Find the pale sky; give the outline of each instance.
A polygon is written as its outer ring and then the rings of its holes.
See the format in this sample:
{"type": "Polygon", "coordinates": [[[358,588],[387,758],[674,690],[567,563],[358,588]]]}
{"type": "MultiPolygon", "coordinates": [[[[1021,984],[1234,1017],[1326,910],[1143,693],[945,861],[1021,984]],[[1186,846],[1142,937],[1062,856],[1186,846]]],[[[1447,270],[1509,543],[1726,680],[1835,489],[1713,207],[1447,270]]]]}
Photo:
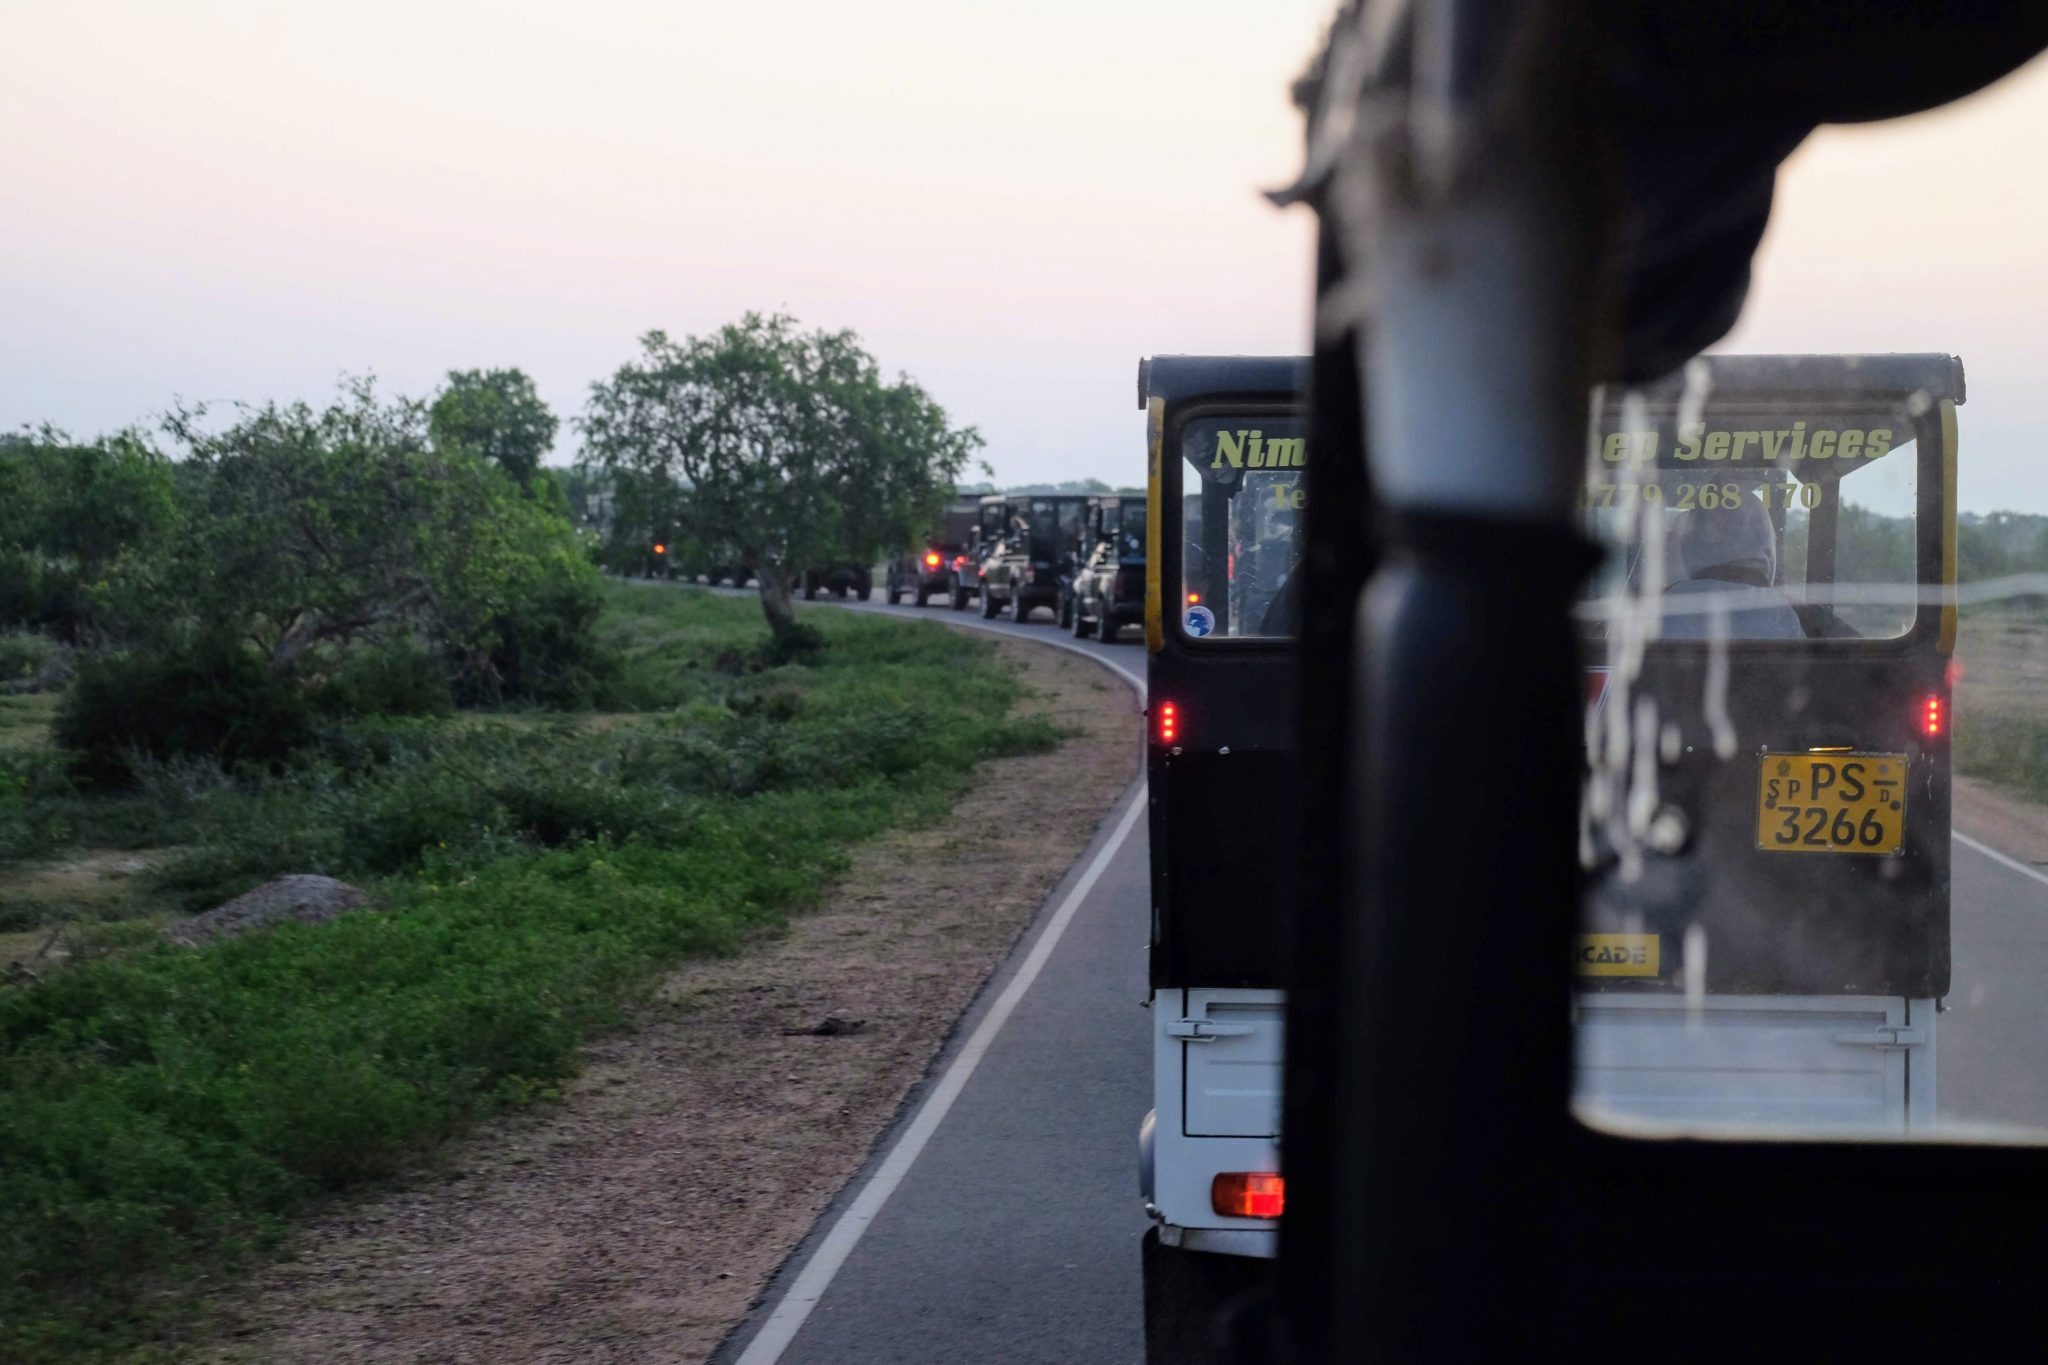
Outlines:
{"type": "MultiPolygon", "coordinates": [[[[523,367],[565,420],[651,327],[689,334],[758,307],[860,332],[887,369],[908,371],[984,436],[998,479],[1138,478],[1142,452],[1134,368],[1147,352],[1298,352],[1307,341],[1311,223],[1305,211],[1273,211],[1258,191],[1292,178],[1301,135],[1286,89],[1316,46],[1332,0],[1075,0],[740,4],[677,0],[304,3],[0,0],[0,388],[0,430],[47,419],[83,435],[150,419],[172,399],[322,398],[341,372],[374,371],[389,390],[425,395],[449,368],[523,367]]],[[[2048,511],[2048,472],[2030,415],[2048,347],[2036,317],[2048,311],[2048,74],[2037,67],[1963,107],[1908,124],[1823,133],[1787,170],[1752,309],[1727,349],[1951,350],[1964,355],[1973,394],[1964,411],[1964,507],[2048,511]]]]}
{"type": "Polygon", "coordinates": [[[1969,396],[1960,411],[1959,502],[1963,510],[2048,513],[2048,444],[2041,437],[2048,408],[2048,63],[2038,60],[2005,81],[1958,104],[1908,120],[1822,130],[1795,154],[1779,176],[1778,198],[1744,317],[1719,351],[1942,351],[1962,357],[1969,396]]]}

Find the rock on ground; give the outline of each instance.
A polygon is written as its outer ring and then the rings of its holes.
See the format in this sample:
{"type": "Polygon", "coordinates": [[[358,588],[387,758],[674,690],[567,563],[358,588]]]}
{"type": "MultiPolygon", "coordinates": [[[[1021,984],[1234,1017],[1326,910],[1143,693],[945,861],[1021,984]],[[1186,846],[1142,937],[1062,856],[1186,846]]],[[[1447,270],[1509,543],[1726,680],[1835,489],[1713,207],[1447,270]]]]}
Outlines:
{"type": "Polygon", "coordinates": [[[369,904],[369,896],[357,887],[327,876],[295,874],[276,878],[217,907],[168,927],[164,932],[174,941],[191,946],[221,938],[229,938],[286,921],[322,923],[369,904]]]}

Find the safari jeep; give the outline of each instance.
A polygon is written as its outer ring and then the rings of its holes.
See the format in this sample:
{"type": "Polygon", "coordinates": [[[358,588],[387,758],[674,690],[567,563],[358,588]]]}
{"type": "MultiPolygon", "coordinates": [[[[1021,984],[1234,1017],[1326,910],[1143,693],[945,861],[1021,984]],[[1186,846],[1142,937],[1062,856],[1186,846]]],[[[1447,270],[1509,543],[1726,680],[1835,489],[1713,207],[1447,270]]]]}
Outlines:
{"type": "Polygon", "coordinates": [[[1018,497],[1010,506],[1007,526],[981,567],[982,617],[991,619],[1006,608],[1012,621],[1023,622],[1039,606],[1058,613],[1062,595],[1073,573],[1080,536],[1089,500],[1088,495],[1028,495],[1018,497]]]}
{"type": "MultiPolygon", "coordinates": [[[[1960,361],[1940,355],[1708,356],[1680,379],[1599,397],[1582,507],[1605,557],[1579,609],[1587,683],[1587,764],[1580,851],[1588,883],[1574,958],[1575,1106],[1587,1122],[1676,1135],[1704,1130],[1896,1139],[1934,1130],[1939,1009],[1950,987],[1950,663],[1955,642],[1957,410],[1965,395],[1960,361]]],[[[1273,908],[1291,904],[1291,865],[1258,836],[1300,820],[1294,644],[1302,617],[1295,534],[1316,466],[1300,404],[1306,362],[1282,358],[1154,357],[1139,372],[1149,443],[1147,601],[1154,1107],[1140,1128],[1141,1189],[1152,1220],[1143,1259],[1148,1362],[1203,1360],[1214,1301],[1256,1282],[1288,1202],[1280,1124],[1284,942],[1273,908]]]]}
{"type": "Polygon", "coordinates": [[[887,565],[884,590],[885,600],[894,605],[907,596],[915,606],[924,607],[930,597],[952,598],[957,595],[959,578],[971,562],[968,557],[975,544],[980,499],[960,498],[948,505],[940,524],[932,529],[917,546],[893,557],[887,565]]]}
{"type": "Polygon", "coordinates": [[[1114,642],[1125,625],[1142,626],[1144,620],[1146,567],[1145,503],[1142,495],[1116,494],[1091,497],[1082,542],[1084,554],[1062,607],[1062,622],[1078,639],[1098,635],[1105,642],[1114,642]]]}

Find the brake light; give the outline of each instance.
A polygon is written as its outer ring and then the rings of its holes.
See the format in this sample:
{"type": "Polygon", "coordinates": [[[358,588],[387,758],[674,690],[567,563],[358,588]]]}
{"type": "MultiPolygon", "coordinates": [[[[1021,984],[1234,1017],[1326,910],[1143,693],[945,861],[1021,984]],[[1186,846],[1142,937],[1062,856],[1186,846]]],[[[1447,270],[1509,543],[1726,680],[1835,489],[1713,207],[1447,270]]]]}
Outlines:
{"type": "Polygon", "coordinates": [[[1212,1182],[1212,1207],[1218,1215],[1244,1218],[1275,1219],[1281,1217],[1284,1207],[1284,1179],[1280,1174],[1234,1172],[1217,1174],[1212,1182]]]}
{"type": "Polygon", "coordinates": [[[957,568],[964,567],[967,563],[967,557],[963,555],[954,557],[953,566],[957,568]]]}
{"type": "Polygon", "coordinates": [[[938,567],[941,561],[941,557],[936,553],[927,553],[924,558],[925,564],[929,567],[938,567]]]}
{"type": "Polygon", "coordinates": [[[658,543],[653,546],[653,552],[657,555],[664,555],[666,548],[664,544],[658,543]]]}
{"type": "Polygon", "coordinates": [[[1943,710],[1942,699],[1937,694],[1927,697],[1922,717],[1924,733],[1930,737],[1940,736],[1943,728],[1943,710]]]}
{"type": "Polygon", "coordinates": [[[1177,738],[1178,726],[1177,709],[1173,703],[1161,703],[1159,710],[1159,726],[1160,738],[1163,743],[1171,743],[1177,738]]]}
{"type": "Polygon", "coordinates": [[[1201,600],[1200,593],[1190,592],[1187,596],[1187,600],[1190,605],[1199,604],[1201,600]]]}

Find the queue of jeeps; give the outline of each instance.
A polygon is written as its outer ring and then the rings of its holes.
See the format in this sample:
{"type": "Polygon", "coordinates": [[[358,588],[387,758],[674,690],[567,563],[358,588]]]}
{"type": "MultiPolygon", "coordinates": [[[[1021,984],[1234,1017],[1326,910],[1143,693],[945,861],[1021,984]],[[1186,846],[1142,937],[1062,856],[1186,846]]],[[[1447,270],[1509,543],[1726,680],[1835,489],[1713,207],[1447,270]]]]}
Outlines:
{"type": "MultiPolygon", "coordinates": [[[[1145,498],[1140,491],[1105,494],[994,494],[956,499],[922,543],[889,560],[882,585],[885,601],[923,606],[942,601],[956,611],[978,602],[982,617],[1025,622],[1041,611],[1078,637],[1115,641],[1126,626],[1143,627],[1145,584],[1145,498]]],[[[852,595],[865,598],[856,583],[852,595]]]]}

